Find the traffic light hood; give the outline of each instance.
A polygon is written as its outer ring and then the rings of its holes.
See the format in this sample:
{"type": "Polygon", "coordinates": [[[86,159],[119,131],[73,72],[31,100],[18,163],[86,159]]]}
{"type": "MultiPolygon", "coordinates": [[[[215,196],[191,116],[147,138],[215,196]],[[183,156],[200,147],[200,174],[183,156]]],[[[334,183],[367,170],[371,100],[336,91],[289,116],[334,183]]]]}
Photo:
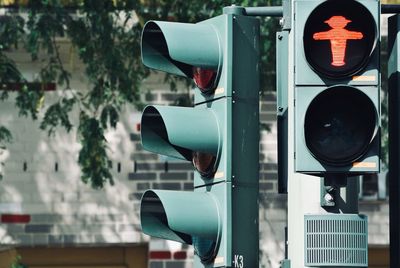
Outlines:
{"type": "Polygon", "coordinates": [[[209,153],[216,156],[219,154],[221,141],[220,132],[216,117],[211,109],[198,109],[182,107],[148,106],[144,109],[141,124],[141,134],[143,147],[149,151],[185,160],[192,161],[193,151],[198,152],[209,153]]]}
{"type": "Polygon", "coordinates": [[[154,21],[150,21],[145,24],[143,31],[141,47],[142,51],[142,62],[148,67],[169,73],[193,78],[193,67],[200,67],[217,71],[221,68],[222,62],[222,51],[219,38],[217,33],[213,26],[209,24],[197,24],[154,21]]]}
{"type": "Polygon", "coordinates": [[[144,193],[141,202],[141,207],[140,211],[141,223],[143,232],[149,235],[182,243],[191,244],[195,243],[200,239],[211,241],[217,243],[220,237],[221,227],[220,217],[217,202],[211,193],[203,192],[183,192],[163,190],[149,190],[144,193]]]}

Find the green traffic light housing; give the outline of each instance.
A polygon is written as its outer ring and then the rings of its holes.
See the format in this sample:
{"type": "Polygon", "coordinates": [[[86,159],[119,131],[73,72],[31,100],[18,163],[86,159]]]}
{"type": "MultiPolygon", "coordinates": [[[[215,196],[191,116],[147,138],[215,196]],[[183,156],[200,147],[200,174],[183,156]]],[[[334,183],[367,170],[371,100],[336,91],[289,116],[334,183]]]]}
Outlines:
{"type": "Polygon", "coordinates": [[[142,60],[147,67],[172,74],[186,77],[194,80],[194,107],[168,107],[156,105],[148,105],[143,111],[141,123],[141,138],[144,149],[159,154],[191,162],[194,166],[193,191],[148,190],[144,194],[141,201],[140,215],[143,232],[152,236],[193,245],[195,253],[194,267],[228,267],[240,259],[243,267],[256,267],[258,263],[259,234],[258,225],[259,131],[259,19],[245,16],[241,7],[231,7],[224,10],[224,14],[195,24],[170,22],[150,21],[144,27],[142,37],[142,60]]]}
{"type": "Polygon", "coordinates": [[[295,70],[294,75],[295,89],[295,171],[302,173],[320,176],[331,173],[353,176],[362,174],[379,172],[380,168],[380,64],[379,60],[380,50],[379,44],[380,8],[379,1],[339,1],[296,1],[295,42],[296,51],[294,56],[295,70]]]}

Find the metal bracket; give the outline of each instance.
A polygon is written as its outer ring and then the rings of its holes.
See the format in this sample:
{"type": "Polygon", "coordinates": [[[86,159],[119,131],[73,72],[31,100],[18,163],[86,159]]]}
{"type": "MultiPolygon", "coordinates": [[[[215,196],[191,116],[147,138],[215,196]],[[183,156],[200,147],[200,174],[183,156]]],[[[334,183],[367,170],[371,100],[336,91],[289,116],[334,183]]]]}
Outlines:
{"type": "Polygon", "coordinates": [[[283,8],[283,16],[281,20],[281,22],[282,30],[286,31],[290,31],[291,29],[292,18],[291,5],[291,1],[287,0],[283,0],[282,2],[283,8]]]}
{"type": "Polygon", "coordinates": [[[321,178],[320,189],[320,201],[321,207],[334,207],[335,205],[335,198],[337,189],[335,187],[331,186],[325,186],[325,179],[323,178],[321,178]]]}

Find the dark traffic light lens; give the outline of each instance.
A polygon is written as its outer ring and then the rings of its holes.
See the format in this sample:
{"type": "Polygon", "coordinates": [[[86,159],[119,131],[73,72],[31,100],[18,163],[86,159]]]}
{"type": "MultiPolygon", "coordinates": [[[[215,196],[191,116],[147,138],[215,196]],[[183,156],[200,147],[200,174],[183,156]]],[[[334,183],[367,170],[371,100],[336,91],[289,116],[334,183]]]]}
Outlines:
{"type": "Polygon", "coordinates": [[[216,242],[214,241],[202,238],[192,237],[192,242],[194,247],[195,253],[200,259],[203,264],[206,264],[211,262],[215,257],[216,242]]]}
{"type": "Polygon", "coordinates": [[[194,166],[201,176],[205,178],[209,178],[212,177],[215,171],[215,168],[216,156],[213,155],[208,153],[197,152],[193,152],[193,156],[192,161],[194,166]]]}
{"type": "Polygon", "coordinates": [[[377,112],[371,99],[361,91],[355,88],[347,86],[335,86],[324,91],[315,97],[310,104],[305,115],[304,131],[306,144],[311,153],[319,160],[334,165],[348,165],[362,157],[374,137],[377,130],[377,112]]]}
{"type": "Polygon", "coordinates": [[[374,49],[377,39],[377,32],[375,19],[367,8],[357,1],[349,0],[338,0],[336,1],[326,1],[315,8],[308,18],[305,25],[303,38],[305,57],[312,68],[317,72],[325,76],[332,78],[341,78],[353,75],[365,67],[374,49]]]}

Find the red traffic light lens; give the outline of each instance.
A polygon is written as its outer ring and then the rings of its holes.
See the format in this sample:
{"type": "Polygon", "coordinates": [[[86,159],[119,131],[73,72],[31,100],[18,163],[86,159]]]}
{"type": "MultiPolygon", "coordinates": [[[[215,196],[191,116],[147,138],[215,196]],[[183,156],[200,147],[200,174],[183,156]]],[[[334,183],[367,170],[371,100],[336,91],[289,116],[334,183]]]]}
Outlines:
{"type": "Polygon", "coordinates": [[[197,171],[199,172],[202,177],[207,178],[211,178],[215,171],[215,168],[216,156],[213,155],[208,153],[198,152],[193,152],[193,155],[192,162],[197,171]]]}
{"type": "Polygon", "coordinates": [[[332,60],[331,65],[337,67],[344,66],[348,63],[345,62],[346,56],[345,51],[346,53],[347,43],[350,40],[359,40],[364,38],[363,32],[351,31],[345,29],[346,25],[352,21],[348,20],[343,16],[332,16],[329,20],[325,21],[332,29],[327,31],[314,33],[312,38],[315,40],[329,40],[331,47],[332,60]]]}
{"type": "Polygon", "coordinates": [[[304,27],[303,40],[305,56],[309,64],[314,70],[322,75],[332,78],[341,78],[350,76],[355,74],[364,68],[369,61],[377,41],[377,23],[369,10],[363,5],[356,1],[344,0],[346,1],[325,1],[314,9],[308,17],[304,27]]]}
{"type": "Polygon", "coordinates": [[[199,67],[193,67],[193,78],[196,85],[203,93],[207,93],[214,89],[216,85],[215,84],[215,80],[217,73],[215,70],[207,69],[203,69],[199,67]]]}

